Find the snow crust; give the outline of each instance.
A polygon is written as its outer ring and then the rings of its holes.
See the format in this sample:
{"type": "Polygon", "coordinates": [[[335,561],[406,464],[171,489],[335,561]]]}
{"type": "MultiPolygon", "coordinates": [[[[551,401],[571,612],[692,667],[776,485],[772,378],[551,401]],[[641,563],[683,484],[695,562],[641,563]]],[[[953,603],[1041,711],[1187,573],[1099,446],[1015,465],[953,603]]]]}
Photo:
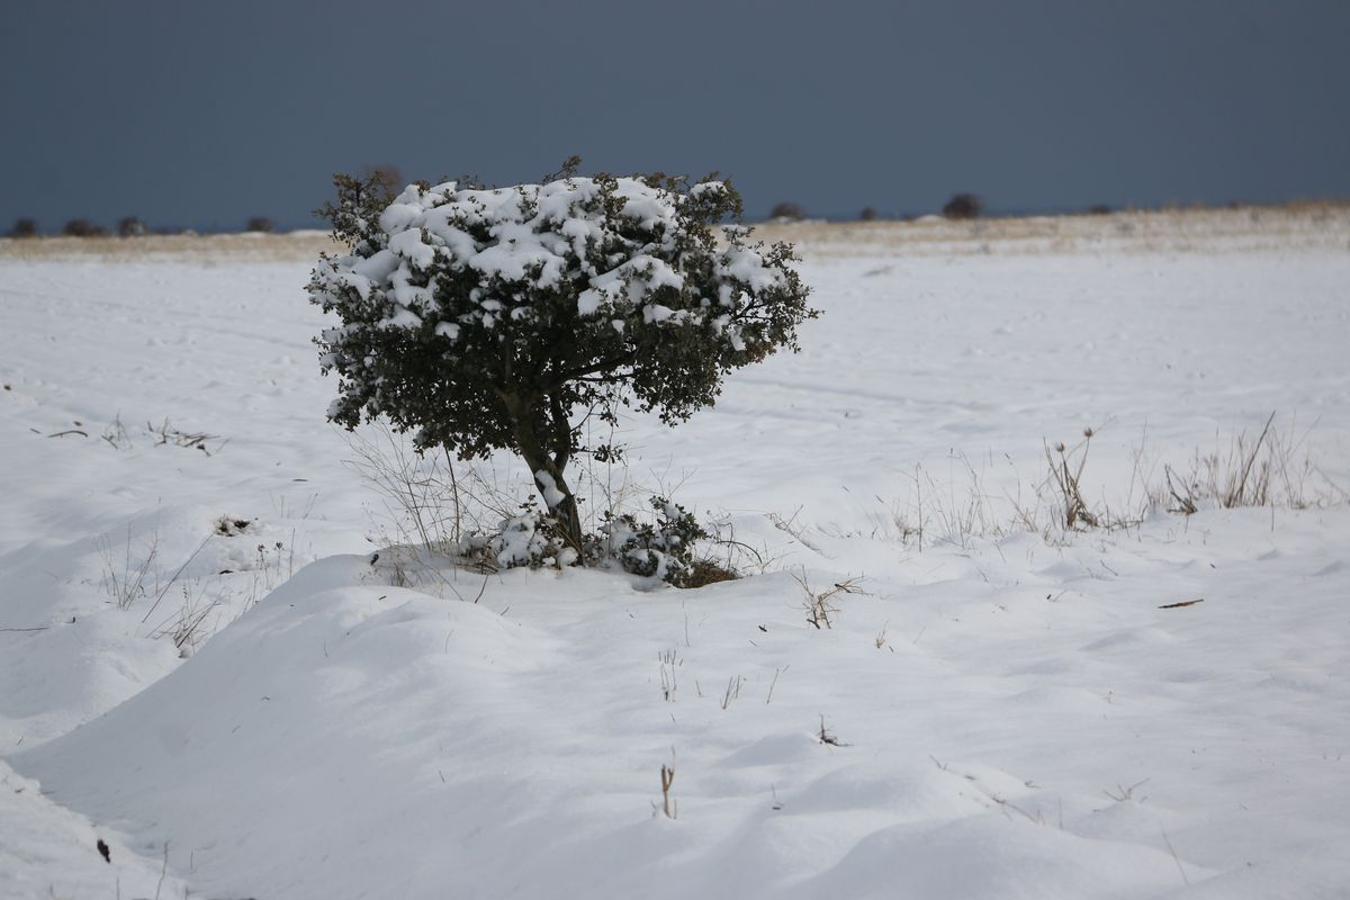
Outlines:
{"type": "MultiPolygon", "coordinates": [[[[299,298],[306,265],[0,262],[0,614],[0,897],[155,896],[165,843],[170,861],[162,896],[329,898],[339,896],[935,897],[1341,898],[1350,882],[1348,789],[1350,514],[1343,503],[1323,509],[1207,509],[1187,519],[1160,512],[1130,531],[1067,538],[964,533],[957,512],[973,493],[999,499],[1044,476],[1043,440],[1074,440],[1086,425],[1099,428],[1084,480],[1092,498],[1124,499],[1142,439],[1145,473],[1215,446],[1215,434],[1290,415],[1331,482],[1350,482],[1349,256],[1288,246],[1278,252],[813,259],[803,269],[826,316],[803,331],[803,352],[733,376],[715,410],[673,431],[638,416],[628,422],[633,472],[689,472],[675,499],[694,510],[724,510],[738,537],[778,560],[769,573],[696,591],[650,590],[612,573],[515,571],[490,578],[446,569],[399,587],[372,517],[378,501],[345,465],[352,449],[320,420],[333,388],[315,373],[308,338],[329,323],[299,298]],[[861,574],[868,594],[844,597],[830,630],[808,626],[795,573],[819,588],[861,574]],[[105,565],[136,567],[153,552],[146,591],[120,610],[104,585],[105,565]],[[204,610],[203,641],[182,657],[170,636],[183,611],[204,610]],[[143,423],[220,435],[201,450],[158,443],[143,423]],[[660,766],[673,766],[677,819],[661,815],[660,766]],[[923,544],[898,532],[926,509],[923,544]],[[119,413],[127,440],[103,441],[119,413]]],[[[410,245],[349,275],[384,282],[422,250],[410,245]]],[[[493,470],[533,490],[532,474],[505,458],[493,470]]]]}

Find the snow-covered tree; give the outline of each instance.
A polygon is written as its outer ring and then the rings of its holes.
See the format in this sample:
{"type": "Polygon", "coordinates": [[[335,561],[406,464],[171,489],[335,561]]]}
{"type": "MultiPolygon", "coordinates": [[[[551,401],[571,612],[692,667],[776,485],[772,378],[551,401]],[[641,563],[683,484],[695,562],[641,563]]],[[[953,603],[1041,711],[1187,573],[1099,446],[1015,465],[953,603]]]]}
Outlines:
{"type": "Polygon", "coordinates": [[[327,411],[330,419],[349,428],[381,415],[412,435],[419,450],[439,446],[465,460],[508,448],[523,458],[568,543],[581,547],[581,518],[564,470],[579,452],[609,458],[615,447],[583,444],[584,422],[593,415],[612,423],[622,405],[655,412],[672,425],[714,402],[726,371],[761,360],[783,346],[795,350],[798,324],[814,316],[790,246],[750,244],[746,229],[718,225],[741,211],[740,197],[730,184],[712,179],[691,185],[683,178],[577,176],[574,160],[557,176],[540,183],[491,190],[454,183],[410,185],[392,200],[376,181],[337,176],[338,202],[326,208],[337,238],[350,248],[350,256],[323,256],[308,286],[311,299],[341,320],[317,338],[323,371],[339,374],[339,395],[327,411]]]}

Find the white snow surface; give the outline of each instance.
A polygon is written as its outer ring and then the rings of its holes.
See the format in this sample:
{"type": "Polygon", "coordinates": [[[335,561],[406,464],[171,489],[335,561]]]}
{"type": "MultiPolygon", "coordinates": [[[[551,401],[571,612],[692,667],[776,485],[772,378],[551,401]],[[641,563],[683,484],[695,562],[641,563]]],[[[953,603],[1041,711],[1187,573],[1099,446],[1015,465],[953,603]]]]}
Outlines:
{"type": "MultiPolygon", "coordinates": [[[[352,471],[346,436],[322,421],[335,384],[320,377],[309,338],[328,323],[303,298],[308,264],[0,260],[0,897],[508,897],[1329,898],[1350,896],[1350,511],[1339,491],[1350,479],[1350,253],[1293,246],[1239,254],[1185,251],[906,258],[809,256],[803,271],[825,316],[802,329],[802,351],[732,375],[717,406],[672,431],[643,416],[626,421],[632,478],[711,518],[723,518],[771,560],[763,574],[687,592],[598,571],[513,570],[486,578],[440,565],[434,577],[394,578],[378,498],[352,471]],[[1306,509],[1206,507],[1189,519],[1157,510],[1136,528],[1065,535],[998,527],[1015,491],[1044,477],[1043,446],[1095,427],[1084,492],[1123,509],[1135,474],[1153,481],[1241,429],[1254,434],[1273,410],[1320,468],[1307,487],[1325,501],[1306,509]],[[830,629],[809,626],[796,574],[818,591],[856,575],[867,593],[838,596],[830,629]],[[673,767],[672,819],[662,814],[661,766],[673,767]],[[121,609],[115,585],[147,572],[121,609]],[[902,539],[897,513],[926,531],[902,539]]],[[[528,490],[523,463],[494,461],[528,490]]]]}
{"type": "Polygon", "coordinates": [[[164,855],[158,864],[128,849],[116,836],[105,829],[95,828],[87,819],[43,797],[38,784],[15,773],[6,763],[0,763],[0,862],[0,898],[44,897],[73,898],[98,897],[182,897],[190,888],[167,870],[164,855]],[[106,860],[97,851],[101,839],[109,851],[106,860]]]}

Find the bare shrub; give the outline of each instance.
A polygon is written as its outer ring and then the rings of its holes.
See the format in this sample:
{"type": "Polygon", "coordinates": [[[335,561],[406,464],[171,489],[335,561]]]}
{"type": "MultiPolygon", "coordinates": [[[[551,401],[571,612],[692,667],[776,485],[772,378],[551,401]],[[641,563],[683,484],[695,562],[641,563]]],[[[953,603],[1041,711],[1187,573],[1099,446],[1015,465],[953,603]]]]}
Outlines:
{"type": "Polygon", "coordinates": [[[863,208],[859,214],[859,220],[865,222],[871,222],[879,219],[879,213],[874,207],[868,206],[863,208]]]}
{"type": "Polygon", "coordinates": [[[36,220],[31,218],[24,217],[16,220],[10,232],[10,237],[17,238],[32,238],[38,236],[39,230],[36,220]]]}
{"type": "Polygon", "coordinates": [[[705,545],[709,549],[704,557],[696,562],[696,566],[705,563],[715,569],[720,569],[730,574],[731,578],[711,578],[703,583],[712,583],[741,577],[741,572],[752,569],[761,573],[768,571],[775,561],[764,544],[757,548],[737,538],[735,528],[730,518],[710,519],[706,524],[708,534],[705,545]]]}
{"type": "Polygon", "coordinates": [[[865,594],[861,587],[862,577],[852,577],[834,584],[826,590],[818,591],[812,588],[804,570],[792,576],[802,589],[805,596],[802,605],[806,612],[807,622],[819,630],[832,629],[833,617],[842,610],[836,604],[838,598],[846,595],[865,594]]]}
{"type": "Polygon", "coordinates": [[[384,420],[377,420],[361,431],[349,433],[348,442],[354,456],[346,461],[382,498],[385,512],[401,542],[418,544],[439,552],[455,553],[470,532],[483,531],[517,515],[522,499],[518,485],[497,481],[494,470],[456,461],[446,452],[418,452],[409,440],[394,431],[384,420]]]}
{"type": "Polygon", "coordinates": [[[797,203],[784,201],[776,204],[770,212],[770,218],[777,220],[800,221],[806,218],[806,213],[803,207],[797,203]]]}
{"type": "Polygon", "coordinates": [[[269,218],[261,216],[255,216],[248,219],[245,226],[245,231],[252,233],[273,233],[275,230],[275,223],[269,218]]]}

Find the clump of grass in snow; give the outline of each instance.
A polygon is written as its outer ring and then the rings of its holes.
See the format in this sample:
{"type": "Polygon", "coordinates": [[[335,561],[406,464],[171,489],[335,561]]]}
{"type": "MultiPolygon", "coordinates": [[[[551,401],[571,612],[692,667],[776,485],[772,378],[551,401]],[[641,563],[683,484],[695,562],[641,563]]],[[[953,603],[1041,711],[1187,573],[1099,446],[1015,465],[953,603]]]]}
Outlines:
{"type": "Polygon", "coordinates": [[[99,538],[98,545],[103,571],[102,585],[105,590],[118,609],[127,609],[138,599],[147,596],[146,581],[154,565],[158,552],[158,533],[154,534],[138,562],[133,561],[131,529],[128,525],[123,551],[120,555],[115,551],[110,538],[99,538]]]}
{"type": "Polygon", "coordinates": [[[834,616],[842,610],[836,604],[839,598],[846,595],[863,594],[861,586],[862,578],[850,578],[834,584],[829,588],[819,592],[812,588],[804,570],[792,576],[802,589],[805,596],[802,605],[806,612],[807,622],[819,630],[832,628],[834,616]]]}
{"type": "MultiPolygon", "coordinates": [[[[1307,509],[1350,501],[1350,494],[1330,480],[1312,460],[1307,447],[1308,434],[1292,421],[1282,429],[1272,413],[1258,432],[1242,430],[1227,437],[1217,436],[1213,452],[1195,451],[1189,466],[1181,469],[1169,463],[1153,468],[1146,466],[1144,441],[1133,450],[1134,462],[1123,506],[1114,506],[1104,498],[1112,491],[1103,489],[1099,498],[1088,491],[1089,451],[1101,430],[1085,429],[1083,440],[1074,445],[1044,443],[1045,474],[1039,483],[1027,483],[1006,456],[1008,471],[999,471],[993,457],[980,467],[958,452],[950,457],[952,472],[941,480],[920,464],[914,467],[908,501],[888,504],[878,497],[882,510],[869,510],[870,532],[849,531],[826,525],[816,530],[837,539],[861,536],[895,541],[918,550],[945,543],[966,549],[973,539],[1002,538],[1015,533],[1034,532],[1050,543],[1063,542],[1084,531],[1133,529],[1159,510],[1189,516],[1206,509],[1266,508],[1307,509]],[[1013,484],[1000,493],[986,487],[990,478],[1013,484]]],[[[826,555],[811,538],[809,526],[771,514],[770,521],[806,547],[826,555]]]]}

